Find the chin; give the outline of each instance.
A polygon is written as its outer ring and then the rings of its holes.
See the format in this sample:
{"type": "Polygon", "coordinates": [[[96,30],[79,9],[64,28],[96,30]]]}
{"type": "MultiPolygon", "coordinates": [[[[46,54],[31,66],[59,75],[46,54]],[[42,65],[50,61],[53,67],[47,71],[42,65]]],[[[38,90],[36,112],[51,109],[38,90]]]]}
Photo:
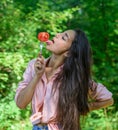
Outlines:
{"type": "Polygon", "coordinates": [[[50,48],[46,47],[46,50],[50,51],[48,52],[53,52],[50,48]]]}

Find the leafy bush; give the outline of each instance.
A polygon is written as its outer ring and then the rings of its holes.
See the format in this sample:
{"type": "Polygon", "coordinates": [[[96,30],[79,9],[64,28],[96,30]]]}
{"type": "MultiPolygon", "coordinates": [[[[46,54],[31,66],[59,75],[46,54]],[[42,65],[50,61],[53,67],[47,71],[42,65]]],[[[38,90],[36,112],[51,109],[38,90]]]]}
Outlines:
{"type": "MultiPolygon", "coordinates": [[[[28,62],[33,58],[37,57],[40,50],[39,46],[39,42],[37,39],[37,33],[41,31],[46,31],[50,33],[50,40],[57,32],[61,32],[67,29],[81,28],[87,33],[90,42],[92,46],[94,63],[93,70],[93,77],[96,81],[101,82],[106,85],[111,92],[113,92],[113,95],[115,102],[114,106],[108,108],[107,111],[102,109],[91,113],[86,117],[84,123],[82,121],[82,126],[83,130],[117,130],[118,128],[117,121],[118,123],[118,104],[117,106],[118,94],[118,74],[117,76],[118,68],[118,52],[117,54],[118,46],[118,37],[117,39],[118,31],[117,27],[118,27],[117,19],[118,17],[117,8],[118,0],[109,1],[97,1],[89,0],[87,1],[69,0],[62,1],[64,0],[53,1],[47,0],[43,1],[39,0],[32,0],[28,1],[22,0],[0,0],[0,14],[1,18],[0,23],[0,61],[0,105],[1,103],[0,112],[0,130],[21,130],[19,129],[27,130],[31,129],[31,125],[29,121],[30,111],[30,106],[25,110],[19,110],[16,106],[14,100],[15,93],[17,86],[18,82],[22,79],[22,74],[26,67],[28,62]]],[[[44,57],[48,57],[50,54],[45,48],[44,44],[43,53],[44,57]]]]}

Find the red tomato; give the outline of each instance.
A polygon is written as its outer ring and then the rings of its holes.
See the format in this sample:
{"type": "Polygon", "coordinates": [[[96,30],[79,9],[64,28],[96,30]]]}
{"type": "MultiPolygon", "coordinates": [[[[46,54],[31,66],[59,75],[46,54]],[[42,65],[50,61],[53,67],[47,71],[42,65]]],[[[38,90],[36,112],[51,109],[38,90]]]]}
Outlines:
{"type": "Polygon", "coordinates": [[[46,32],[40,32],[38,35],[38,39],[42,42],[46,42],[49,38],[49,34],[46,32]]]}

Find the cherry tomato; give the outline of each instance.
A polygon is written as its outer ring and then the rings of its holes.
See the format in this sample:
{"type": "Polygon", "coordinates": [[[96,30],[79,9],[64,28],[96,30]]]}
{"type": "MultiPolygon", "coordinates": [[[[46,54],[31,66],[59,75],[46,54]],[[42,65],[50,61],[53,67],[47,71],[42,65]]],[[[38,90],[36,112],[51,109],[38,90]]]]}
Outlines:
{"type": "Polygon", "coordinates": [[[46,32],[40,32],[38,35],[38,39],[42,42],[46,42],[49,38],[49,34],[46,32]]]}

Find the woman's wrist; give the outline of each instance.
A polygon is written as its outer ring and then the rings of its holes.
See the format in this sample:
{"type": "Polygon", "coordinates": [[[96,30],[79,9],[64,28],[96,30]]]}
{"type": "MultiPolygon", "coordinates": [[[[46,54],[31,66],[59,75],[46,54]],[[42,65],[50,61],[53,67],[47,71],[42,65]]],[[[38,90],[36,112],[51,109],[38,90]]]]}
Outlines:
{"type": "Polygon", "coordinates": [[[43,73],[37,74],[36,72],[33,79],[37,81],[40,81],[38,80],[42,77],[43,73]]]}
{"type": "Polygon", "coordinates": [[[91,102],[92,103],[88,103],[89,112],[93,110],[93,103],[91,102]]]}
{"type": "Polygon", "coordinates": [[[89,111],[96,110],[107,107],[113,104],[113,98],[103,101],[97,101],[88,103],[89,111]]]}

